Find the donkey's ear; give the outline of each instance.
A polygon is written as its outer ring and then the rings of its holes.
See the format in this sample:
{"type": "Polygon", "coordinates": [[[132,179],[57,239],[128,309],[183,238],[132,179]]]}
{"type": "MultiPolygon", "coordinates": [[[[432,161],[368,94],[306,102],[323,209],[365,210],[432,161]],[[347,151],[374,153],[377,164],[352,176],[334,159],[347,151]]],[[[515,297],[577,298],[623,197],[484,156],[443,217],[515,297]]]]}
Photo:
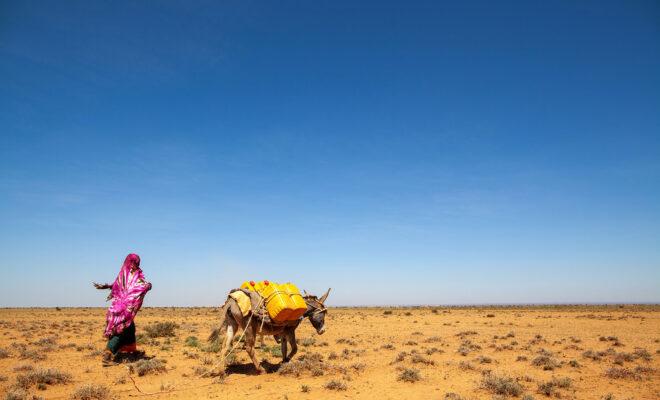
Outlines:
{"type": "Polygon", "coordinates": [[[306,292],[307,291],[303,289],[304,296],[308,296],[310,295],[306,292]]]}
{"type": "Polygon", "coordinates": [[[331,290],[331,288],[330,287],[327,291],[319,300],[320,303],[324,304],[331,290]]]}

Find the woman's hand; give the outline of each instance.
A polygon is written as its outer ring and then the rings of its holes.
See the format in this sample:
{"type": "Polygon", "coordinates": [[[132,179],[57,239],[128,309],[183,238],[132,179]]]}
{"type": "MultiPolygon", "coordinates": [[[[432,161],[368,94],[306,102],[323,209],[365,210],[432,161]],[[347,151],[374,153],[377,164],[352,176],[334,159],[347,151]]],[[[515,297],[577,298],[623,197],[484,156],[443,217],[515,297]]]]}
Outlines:
{"type": "Polygon", "coordinates": [[[111,285],[107,284],[101,284],[94,282],[93,281],[93,286],[97,289],[101,290],[104,289],[110,289],[111,287],[111,285]]]}

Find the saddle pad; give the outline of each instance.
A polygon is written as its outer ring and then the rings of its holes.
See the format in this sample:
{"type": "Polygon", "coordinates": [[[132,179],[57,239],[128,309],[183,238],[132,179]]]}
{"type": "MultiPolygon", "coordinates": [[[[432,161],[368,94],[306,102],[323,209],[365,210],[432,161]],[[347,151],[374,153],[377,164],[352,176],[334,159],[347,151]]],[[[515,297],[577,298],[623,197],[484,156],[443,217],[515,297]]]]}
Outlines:
{"type": "Polygon", "coordinates": [[[239,290],[232,292],[228,295],[236,301],[244,317],[248,315],[251,310],[251,302],[250,297],[246,295],[243,291],[239,290]]]}

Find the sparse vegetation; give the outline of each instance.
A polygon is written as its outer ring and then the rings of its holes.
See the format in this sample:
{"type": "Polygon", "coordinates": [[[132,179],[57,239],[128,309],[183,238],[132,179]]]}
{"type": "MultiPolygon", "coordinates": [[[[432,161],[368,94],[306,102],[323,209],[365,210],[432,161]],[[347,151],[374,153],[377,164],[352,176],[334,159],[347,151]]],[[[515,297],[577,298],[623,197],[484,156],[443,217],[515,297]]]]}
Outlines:
{"type": "MultiPolygon", "coordinates": [[[[123,357],[121,365],[102,369],[99,354],[106,342],[100,335],[104,324],[99,309],[64,308],[58,315],[55,311],[0,309],[0,361],[4,370],[0,372],[1,399],[31,400],[55,397],[75,399],[109,399],[134,393],[130,375],[140,388],[150,391],[167,391],[173,388],[187,390],[186,379],[211,384],[220,382],[227,377],[224,386],[216,389],[230,397],[240,396],[242,390],[256,391],[263,397],[283,383],[294,393],[281,393],[278,398],[369,397],[370,384],[389,382],[387,395],[393,398],[432,397],[445,400],[484,399],[492,400],[575,399],[587,398],[614,400],[607,393],[611,390],[619,400],[627,399],[634,393],[635,398],[654,398],[660,350],[660,335],[654,334],[658,329],[657,306],[643,306],[641,313],[629,306],[621,311],[604,312],[608,307],[583,307],[594,311],[592,317],[575,311],[578,307],[493,308],[494,319],[483,318],[491,309],[482,307],[449,308],[434,315],[431,308],[330,309],[326,323],[329,329],[325,336],[318,336],[305,319],[298,333],[298,352],[291,362],[280,364],[281,345],[269,337],[264,338],[267,345],[257,347],[257,357],[269,374],[256,376],[250,359],[239,341],[228,362],[227,372],[217,379],[219,356],[204,351],[219,349],[205,340],[208,329],[217,326],[218,312],[214,309],[144,308],[137,325],[143,341],[137,346],[149,356],[160,355],[161,371],[144,368],[145,378],[138,378],[137,358],[123,357]],[[150,337],[144,327],[159,321],[168,321],[180,327],[174,330],[176,336],[150,337]],[[68,382],[51,378],[54,388],[45,380],[25,376],[54,366],[71,377],[68,382]],[[325,388],[325,384],[334,380],[346,386],[346,390],[325,388]],[[520,385],[522,392],[516,396],[506,387],[520,385]],[[392,310],[391,318],[382,315],[385,310],[392,310]],[[418,379],[405,373],[416,370],[418,379]],[[94,384],[107,385],[92,391],[94,384]],[[409,310],[414,317],[404,317],[409,310]]],[[[192,393],[204,397],[206,389],[192,393]]]]}
{"type": "Polygon", "coordinates": [[[195,336],[188,336],[185,340],[184,344],[187,346],[192,347],[198,347],[200,346],[199,339],[195,336]]]}
{"type": "Polygon", "coordinates": [[[86,384],[76,389],[70,397],[71,400],[108,400],[115,399],[111,392],[110,389],[103,385],[93,384],[86,384]]]}
{"type": "Polygon", "coordinates": [[[23,389],[27,389],[33,386],[64,384],[71,382],[71,375],[60,371],[56,369],[48,368],[50,369],[36,369],[17,376],[16,381],[17,386],[23,389]]]}
{"type": "Polygon", "coordinates": [[[532,366],[542,367],[543,370],[553,370],[560,367],[561,365],[556,359],[550,356],[546,355],[539,355],[532,360],[532,366]]]}
{"type": "Polygon", "coordinates": [[[347,390],[347,385],[342,382],[338,380],[333,379],[333,380],[328,381],[324,386],[325,389],[332,390],[343,391],[347,390]]]}
{"type": "Polygon", "coordinates": [[[28,394],[25,390],[18,387],[10,387],[5,394],[4,399],[5,400],[27,400],[28,394]]]}
{"type": "Polygon", "coordinates": [[[324,373],[332,367],[329,364],[325,363],[322,355],[318,353],[308,353],[302,355],[297,359],[289,362],[281,366],[277,373],[284,375],[292,375],[298,377],[308,372],[312,376],[319,376],[324,375],[324,373]]]}
{"type": "Polygon", "coordinates": [[[519,396],[523,391],[522,386],[514,379],[510,377],[493,375],[494,374],[486,374],[482,379],[480,387],[494,394],[503,395],[519,396]]]}
{"type": "Polygon", "coordinates": [[[173,337],[175,336],[175,331],[178,327],[178,324],[171,322],[159,322],[153,324],[147,325],[145,328],[146,335],[150,338],[173,337]]]}
{"type": "Polygon", "coordinates": [[[416,364],[433,365],[435,365],[435,362],[419,354],[415,354],[411,357],[411,361],[416,364]]]}
{"type": "Polygon", "coordinates": [[[165,361],[158,359],[146,359],[144,360],[139,360],[136,362],[129,365],[129,371],[132,373],[137,373],[138,376],[142,376],[150,374],[158,374],[166,371],[165,361]]]}
{"type": "Polygon", "coordinates": [[[400,373],[397,378],[399,381],[410,382],[412,383],[421,380],[421,376],[419,370],[410,368],[404,368],[400,373]]]}
{"type": "Polygon", "coordinates": [[[552,380],[544,382],[538,384],[538,393],[548,396],[557,396],[557,390],[561,388],[562,389],[566,389],[572,387],[572,379],[565,377],[563,378],[553,378],[552,380]]]}

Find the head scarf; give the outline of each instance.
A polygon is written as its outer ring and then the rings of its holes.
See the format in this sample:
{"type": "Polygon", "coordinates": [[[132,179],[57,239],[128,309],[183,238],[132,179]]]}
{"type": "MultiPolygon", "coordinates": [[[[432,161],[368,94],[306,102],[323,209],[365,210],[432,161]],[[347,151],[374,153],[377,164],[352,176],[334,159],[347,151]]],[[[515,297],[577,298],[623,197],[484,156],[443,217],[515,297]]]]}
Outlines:
{"type": "Polygon", "coordinates": [[[140,263],[140,257],[136,254],[129,254],[126,258],[117,277],[112,286],[111,296],[112,296],[112,304],[108,310],[106,316],[107,325],[105,331],[105,336],[108,337],[119,334],[132,323],[142,304],[146,292],[150,290],[152,285],[146,281],[143,272],[139,267],[140,263]]]}

